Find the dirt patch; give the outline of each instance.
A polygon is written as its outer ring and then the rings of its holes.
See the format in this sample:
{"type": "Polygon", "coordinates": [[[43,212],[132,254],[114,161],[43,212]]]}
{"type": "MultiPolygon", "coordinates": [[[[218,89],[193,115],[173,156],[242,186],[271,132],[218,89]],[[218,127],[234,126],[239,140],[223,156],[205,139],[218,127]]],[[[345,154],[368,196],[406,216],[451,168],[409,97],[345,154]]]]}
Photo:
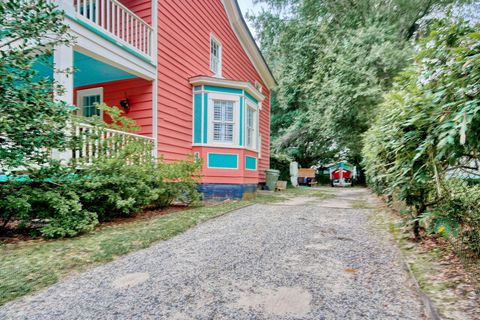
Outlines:
{"type": "Polygon", "coordinates": [[[116,289],[122,289],[138,285],[148,280],[150,276],[149,275],[148,273],[131,273],[118,278],[112,282],[112,286],[116,289]]]}
{"type": "Polygon", "coordinates": [[[278,316],[305,316],[310,312],[312,296],[310,292],[300,287],[281,287],[274,289],[262,289],[260,293],[243,295],[237,302],[237,306],[244,309],[253,309],[257,311],[261,311],[278,316]]]}

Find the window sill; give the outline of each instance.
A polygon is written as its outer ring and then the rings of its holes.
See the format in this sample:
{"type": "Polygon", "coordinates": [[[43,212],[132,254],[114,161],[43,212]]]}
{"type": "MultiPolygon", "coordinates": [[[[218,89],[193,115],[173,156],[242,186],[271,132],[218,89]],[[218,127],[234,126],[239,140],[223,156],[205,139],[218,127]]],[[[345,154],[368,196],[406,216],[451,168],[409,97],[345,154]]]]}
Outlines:
{"type": "Polygon", "coordinates": [[[241,149],[246,150],[257,153],[258,155],[259,151],[255,149],[248,148],[244,146],[235,145],[231,144],[223,144],[209,143],[205,144],[201,143],[193,143],[192,146],[195,147],[204,147],[217,148],[236,149],[241,149]]]}

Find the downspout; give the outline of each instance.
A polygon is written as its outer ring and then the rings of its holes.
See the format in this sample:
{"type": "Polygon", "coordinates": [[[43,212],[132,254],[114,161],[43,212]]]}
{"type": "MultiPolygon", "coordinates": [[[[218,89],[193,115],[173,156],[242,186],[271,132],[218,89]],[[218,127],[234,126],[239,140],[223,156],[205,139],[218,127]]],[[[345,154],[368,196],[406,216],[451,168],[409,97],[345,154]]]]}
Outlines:
{"type": "Polygon", "coordinates": [[[154,146],[152,151],[155,162],[158,157],[158,0],[152,0],[151,10],[152,18],[152,25],[153,31],[151,47],[151,51],[153,55],[152,61],[155,65],[155,77],[152,83],[153,86],[152,91],[152,134],[154,141],[154,146]]]}

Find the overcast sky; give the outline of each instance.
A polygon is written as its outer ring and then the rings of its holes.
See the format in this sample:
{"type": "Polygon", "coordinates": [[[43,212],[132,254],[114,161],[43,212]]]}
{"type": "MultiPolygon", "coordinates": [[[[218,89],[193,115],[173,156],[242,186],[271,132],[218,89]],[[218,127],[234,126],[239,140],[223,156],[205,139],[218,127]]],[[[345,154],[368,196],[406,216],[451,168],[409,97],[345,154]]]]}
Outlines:
{"type": "MultiPolygon", "coordinates": [[[[253,0],[237,0],[238,3],[240,7],[244,17],[245,17],[246,12],[248,11],[256,13],[260,11],[261,7],[261,5],[255,5],[253,4],[253,0]]],[[[253,28],[250,23],[247,19],[245,19],[253,35],[256,36],[255,30],[253,28]]]]}

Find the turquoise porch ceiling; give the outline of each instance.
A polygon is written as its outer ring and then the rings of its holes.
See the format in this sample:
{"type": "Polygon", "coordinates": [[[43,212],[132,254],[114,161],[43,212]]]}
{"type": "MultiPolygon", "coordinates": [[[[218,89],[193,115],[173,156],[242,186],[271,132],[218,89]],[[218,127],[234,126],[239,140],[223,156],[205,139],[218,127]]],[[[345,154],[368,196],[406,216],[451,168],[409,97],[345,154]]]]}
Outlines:
{"type": "MultiPolygon", "coordinates": [[[[74,76],[74,87],[84,86],[125,79],[136,78],[136,76],[121,70],[117,68],[90,57],[78,52],[74,52],[74,65],[75,69],[74,76]]],[[[52,58],[49,58],[47,63],[40,62],[35,64],[34,67],[43,77],[53,77],[53,74],[51,66],[52,62],[52,58]]]]}

